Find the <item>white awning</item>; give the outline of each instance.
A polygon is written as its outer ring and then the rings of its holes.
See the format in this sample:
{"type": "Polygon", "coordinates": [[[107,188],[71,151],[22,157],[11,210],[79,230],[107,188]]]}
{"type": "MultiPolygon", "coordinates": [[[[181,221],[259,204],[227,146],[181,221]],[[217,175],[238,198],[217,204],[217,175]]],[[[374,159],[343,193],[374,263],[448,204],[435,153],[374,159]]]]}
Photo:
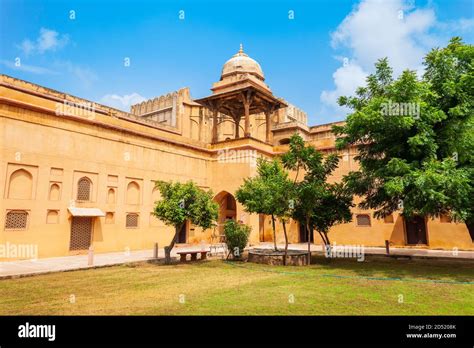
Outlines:
{"type": "Polygon", "coordinates": [[[98,208],[85,208],[69,207],[68,209],[72,216],[93,217],[104,217],[105,213],[101,210],[98,208]]]}

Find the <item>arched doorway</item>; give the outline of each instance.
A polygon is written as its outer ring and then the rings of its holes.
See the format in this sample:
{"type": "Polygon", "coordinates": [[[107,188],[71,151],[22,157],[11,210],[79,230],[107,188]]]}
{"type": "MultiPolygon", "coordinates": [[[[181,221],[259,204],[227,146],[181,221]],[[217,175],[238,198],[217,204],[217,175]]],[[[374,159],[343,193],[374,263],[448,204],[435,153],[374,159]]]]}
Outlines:
{"type": "Polygon", "coordinates": [[[219,204],[218,227],[219,234],[223,234],[224,222],[231,219],[236,220],[237,213],[236,206],[236,201],[233,195],[225,191],[222,191],[214,197],[214,201],[215,201],[219,204]]]}

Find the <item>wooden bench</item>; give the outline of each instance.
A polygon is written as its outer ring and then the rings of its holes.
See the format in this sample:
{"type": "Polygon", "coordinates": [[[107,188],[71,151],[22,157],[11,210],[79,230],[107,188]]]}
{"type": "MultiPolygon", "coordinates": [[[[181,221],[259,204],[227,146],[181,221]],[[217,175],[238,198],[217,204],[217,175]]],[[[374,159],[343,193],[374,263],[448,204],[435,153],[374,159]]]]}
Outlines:
{"type": "Polygon", "coordinates": [[[204,260],[207,259],[207,255],[208,251],[193,250],[187,251],[177,251],[177,254],[180,255],[180,262],[186,262],[187,260],[187,256],[188,254],[191,255],[191,261],[196,261],[197,259],[197,254],[201,254],[200,260],[204,260]]]}

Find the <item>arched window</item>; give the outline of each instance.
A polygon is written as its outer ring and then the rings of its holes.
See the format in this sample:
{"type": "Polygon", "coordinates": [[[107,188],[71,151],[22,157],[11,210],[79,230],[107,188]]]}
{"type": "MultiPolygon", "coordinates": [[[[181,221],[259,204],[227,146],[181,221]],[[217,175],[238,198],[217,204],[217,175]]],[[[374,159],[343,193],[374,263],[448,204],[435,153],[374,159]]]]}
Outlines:
{"type": "Polygon", "coordinates": [[[135,213],[128,213],[126,217],[126,228],[138,228],[138,221],[139,215],[135,213]]]}
{"type": "Polygon", "coordinates": [[[114,222],[114,212],[107,212],[105,218],[105,223],[108,224],[113,224],[114,222]]]}
{"type": "Polygon", "coordinates": [[[57,224],[59,221],[59,212],[56,210],[48,210],[47,215],[47,224],[57,224]]]}
{"type": "Polygon", "coordinates": [[[113,188],[109,188],[107,198],[107,203],[110,204],[114,204],[115,202],[115,190],[113,188]]]}
{"type": "Polygon", "coordinates": [[[285,145],[290,143],[290,139],[288,138],[283,138],[285,139],[281,139],[279,142],[280,145],[285,145]]]}
{"type": "Polygon", "coordinates": [[[13,199],[32,199],[33,185],[33,178],[30,172],[23,169],[19,169],[12,173],[10,177],[9,187],[8,194],[8,198],[13,199]]]}
{"type": "Polygon", "coordinates": [[[88,201],[90,200],[91,192],[91,182],[87,177],[83,177],[78,181],[77,200],[82,201],[88,201]]]}
{"type": "Polygon", "coordinates": [[[55,183],[54,183],[50,186],[49,199],[49,200],[56,201],[58,201],[60,198],[60,188],[59,184],[55,183]]]}
{"type": "Polygon", "coordinates": [[[134,181],[133,181],[128,184],[127,189],[127,204],[140,204],[140,188],[138,184],[134,181]]]}
{"type": "Polygon", "coordinates": [[[28,216],[28,212],[20,210],[12,210],[14,211],[10,211],[6,214],[5,225],[5,230],[25,230],[27,227],[28,216]]]}
{"type": "Polygon", "coordinates": [[[359,214],[356,216],[357,226],[371,226],[371,222],[370,217],[368,214],[359,214]]]}

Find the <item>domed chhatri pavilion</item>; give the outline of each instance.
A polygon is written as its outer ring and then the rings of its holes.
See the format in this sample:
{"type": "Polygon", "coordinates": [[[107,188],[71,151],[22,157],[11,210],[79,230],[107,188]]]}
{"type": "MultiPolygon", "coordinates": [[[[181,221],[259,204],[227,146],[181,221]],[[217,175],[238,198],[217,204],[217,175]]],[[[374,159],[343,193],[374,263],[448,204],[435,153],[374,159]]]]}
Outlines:
{"type": "Polygon", "coordinates": [[[213,84],[212,90],[213,94],[205,98],[195,100],[199,103],[206,107],[213,112],[212,144],[217,142],[217,116],[219,112],[231,116],[235,124],[235,138],[239,138],[239,126],[241,118],[244,117],[244,137],[250,137],[250,115],[264,113],[266,126],[265,131],[265,141],[270,143],[271,123],[271,114],[275,111],[288,105],[272,95],[271,89],[264,83],[264,74],[259,64],[254,60],[244,53],[241,44],[239,52],[226,62],[223,67],[220,81],[213,84]]]}
{"type": "MultiPolygon", "coordinates": [[[[245,53],[241,45],[240,50],[224,64],[219,81],[213,83],[210,96],[193,100],[188,87],[131,106],[129,113],[8,76],[0,74],[0,175],[2,203],[0,207],[0,245],[37,245],[40,257],[62,256],[85,253],[90,246],[97,252],[149,249],[157,242],[161,247],[170,243],[174,230],[156,219],[152,213],[155,201],[161,198],[154,184],[156,180],[193,181],[206,190],[211,189],[220,208],[217,229],[203,231],[188,222],[180,231],[178,243],[184,245],[211,241],[213,235],[220,234],[226,219],[235,219],[252,226],[250,244],[256,245],[273,241],[271,221],[266,215],[248,214],[233,196],[245,178],[256,175],[256,157],[271,158],[287,150],[290,136],[296,132],[325,154],[336,152],[332,124],[308,126],[306,113],[285,100],[276,97],[265,83],[265,77],[260,64],[245,53]]],[[[398,212],[381,220],[373,218],[371,210],[353,209],[353,222],[336,226],[331,231],[331,241],[340,244],[355,244],[367,246],[384,246],[387,239],[394,246],[413,246],[429,248],[474,250],[472,237],[464,224],[452,222],[446,217],[408,222],[398,212]]],[[[354,158],[357,149],[340,150],[341,161],[332,179],[337,180],[358,166],[354,158]]],[[[297,222],[291,221],[288,226],[290,243],[306,242],[307,234],[297,222]]],[[[284,241],[283,233],[279,230],[276,237],[279,243],[284,241]]]]}

